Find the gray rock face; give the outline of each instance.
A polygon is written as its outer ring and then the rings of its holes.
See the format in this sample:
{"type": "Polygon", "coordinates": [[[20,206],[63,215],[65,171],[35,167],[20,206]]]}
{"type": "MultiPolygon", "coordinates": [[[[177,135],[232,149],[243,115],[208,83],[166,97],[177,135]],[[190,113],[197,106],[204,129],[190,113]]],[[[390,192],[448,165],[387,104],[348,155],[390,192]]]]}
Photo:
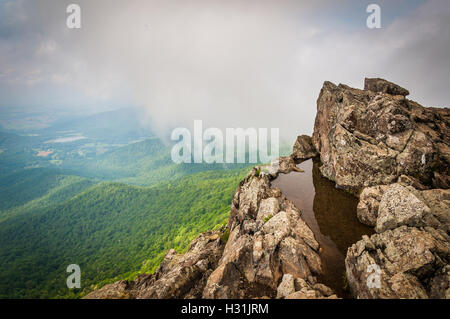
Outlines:
{"type": "Polygon", "coordinates": [[[384,185],[380,185],[378,186],[368,187],[363,190],[360,195],[360,200],[357,207],[357,216],[360,222],[369,226],[376,226],[377,219],[379,214],[379,205],[382,197],[384,193],[388,186],[384,185]]]}
{"type": "Polygon", "coordinates": [[[129,282],[124,280],[113,283],[106,285],[100,289],[92,292],[83,298],[85,299],[129,299],[129,282]]]}
{"type": "Polygon", "coordinates": [[[337,86],[330,82],[325,82],[317,102],[317,112],[312,140],[315,148],[319,153],[323,165],[320,170],[324,176],[336,182],[338,187],[345,188],[357,194],[365,187],[395,183],[401,175],[410,176],[423,185],[432,188],[448,188],[449,182],[450,142],[450,112],[448,108],[440,109],[426,108],[404,97],[407,91],[391,83],[380,79],[366,79],[366,90],[355,89],[341,84],[337,86]]]}
{"type": "Polygon", "coordinates": [[[349,248],[345,262],[346,266],[347,280],[352,291],[357,298],[444,298],[449,297],[449,291],[448,261],[450,249],[449,238],[445,232],[429,227],[421,229],[413,227],[402,226],[393,230],[389,230],[382,233],[373,235],[369,239],[367,236],[349,248]]]}
{"type": "Polygon", "coordinates": [[[302,172],[304,171],[296,166],[298,163],[294,160],[293,156],[283,156],[285,157],[280,157],[274,160],[268,165],[266,165],[259,167],[260,170],[263,175],[267,175],[272,179],[277,177],[279,173],[284,173],[286,174],[292,171],[302,172]]]}
{"type": "Polygon", "coordinates": [[[380,78],[366,78],[365,81],[364,86],[364,90],[369,90],[375,92],[379,92],[388,94],[393,95],[398,95],[405,96],[409,95],[409,91],[403,88],[398,85],[380,78]]]}
{"type": "Polygon", "coordinates": [[[294,160],[304,160],[312,158],[318,156],[318,152],[315,149],[312,142],[312,138],[310,136],[304,135],[300,135],[302,136],[298,136],[293,148],[292,156],[294,160]]]}
{"type": "Polygon", "coordinates": [[[284,298],[294,293],[295,293],[295,288],[294,277],[290,274],[285,274],[283,277],[281,282],[277,289],[277,298],[284,298]]]}
{"type": "Polygon", "coordinates": [[[318,283],[311,286],[304,280],[300,278],[293,279],[294,287],[291,286],[291,281],[289,275],[285,275],[277,291],[279,294],[279,298],[292,299],[339,299],[330,288],[322,284],[318,283]]]}
{"type": "MultiPolygon", "coordinates": [[[[314,292],[314,298],[324,295],[320,291],[321,285],[317,289],[312,286],[318,282],[315,276],[321,274],[322,268],[320,257],[318,253],[319,245],[312,232],[302,219],[299,210],[277,190],[270,187],[270,182],[272,175],[258,174],[258,170],[254,168],[241,183],[234,198],[228,225],[230,235],[222,256],[217,267],[209,277],[203,293],[203,298],[249,298],[274,297],[283,298],[296,292],[294,282],[301,279],[306,290],[314,292]]],[[[327,293],[332,290],[325,286],[327,293]]]]}
{"type": "Polygon", "coordinates": [[[406,89],[382,79],[366,79],[364,90],[354,89],[344,85],[337,86],[325,81],[317,103],[317,113],[312,143],[319,152],[323,165],[320,170],[324,176],[336,182],[337,186],[347,189],[358,195],[360,199],[357,209],[357,217],[363,223],[374,227],[378,234],[363,238],[348,249],[345,263],[348,283],[356,298],[448,298],[450,294],[449,285],[449,261],[450,243],[448,235],[450,228],[449,173],[450,151],[449,109],[425,108],[405,98],[409,93],[406,89]]]}
{"type": "Polygon", "coordinates": [[[348,283],[356,297],[361,298],[450,298],[450,288],[449,264],[450,256],[450,239],[448,235],[450,228],[450,190],[437,189],[420,191],[411,186],[396,184],[380,187],[371,187],[363,190],[358,207],[358,216],[368,214],[362,220],[367,220],[374,216],[377,234],[370,237],[365,236],[348,250],[346,260],[346,270],[348,283]],[[378,278],[378,285],[373,285],[373,278],[378,278]]]}
{"type": "Polygon", "coordinates": [[[257,221],[264,221],[267,219],[269,219],[278,213],[280,209],[278,199],[275,197],[269,197],[271,198],[264,199],[261,201],[257,216],[257,221]]]}
{"type": "Polygon", "coordinates": [[[392,184],[387,189],[383,195],[379,207],[379,214],[376,223],[376,231],[380,233],[386,230],[396,228],[402,225],[415,226],[424,226],[423,217],[430,213],[430,208],[407,189],[399,184],[392,184]]]}
{"type": "Polygon", "coordinates": [[[384,185],[369,187],[364,189],[361,194],[357,209],[357,216],[361,222],[370,226],[376,226],[376,231],[380,233],[388,229],[392,229],[404,225],[419,227],[428,226],[442,228],[445,232],[450,232],[450,189],[442,189],[418,190],[407,184],[396,183],[389,185],[384,185]]]}

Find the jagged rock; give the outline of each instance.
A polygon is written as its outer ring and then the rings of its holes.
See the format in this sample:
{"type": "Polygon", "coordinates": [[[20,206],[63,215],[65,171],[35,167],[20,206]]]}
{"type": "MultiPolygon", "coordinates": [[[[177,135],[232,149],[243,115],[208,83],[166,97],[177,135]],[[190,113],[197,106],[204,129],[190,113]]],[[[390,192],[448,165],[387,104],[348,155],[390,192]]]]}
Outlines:
{"type": "Polygon", "coordinates": [[[378,187],[379,192],[373,197],[365,196],[373,192],[375,187],[363,190],[358,207],[378,207],[376,223],[376,230],[380,233],[369,237],[365,236],[348,250],[345,263],[348,283],[357,298],[450,298],[449,285],[450,281],[449,270],[450,248],[450,239],[448,235],[450,228],[450,190],[437,189],[427,190],[418,190],[411,186],[405,186],[397,183],[388,186],[378,187]],[[379,274],[379,287],[370,286],[370,279],[379,274]],[[367,202],[363,206],[360,202],[367,202]]]}
{"type": "MultiPolygon", "coordinates": [[[[307,257],[305,256],[298,243],[298,242],[291,237],[286,237],[281,241],[279,251],[279,257],[281,265],[281,269],[283,273],[287,273],[292,274],[299,278],[308,278],[311,274],[311,270],[307,261],[307,257]]],[[[320,265],[319,270],[320,272],[320,265]]]]}
{"type": "Polygon", "coordinates": [[[294,282],[295,286],[295,291],[299,291],[303,289],[304,288],[309,288],[310,286],[307,282],[307,281],[301,278],[295,278],[294,282]]]}
{"type": "Polygon", "coordinates": [[[290,234],[291,228],[286,212],[283,211],[278,214],[266,222],[262,227],[262,231],[266,234],[272,234],[278,241],[278,242],[285,237],[290,234]]]}
{"type": "MultiPolygon", "coordinates": [[[[300,238],[314,250],[317,251],[319,250],[319,244],[316,240],[314,234],[307,224],[301,219],[298,219],[292,231],[296,238],[300,238]]],[[[289,209],[286,211],[291,212],[289,209]]]]}
{"type": "Polygon", "coordinates": [[[260,206],[258,211],[257,220],[259,220],[263,221],[267,218],[270,218],[277,214],[280,211],[278,199],[274,197],[269,197],[271,198],[264,199],[261,201],[260,206]]]}
{"type": "Polygon", "coordinates": [[[449,158],[449,120],[450,114],[449,109],[424,108],[415,102],[403,98],[410,92],[392,83],[381,79],[365,79],[365,90],[354,89],[344,85],[336,86],[329,82],[325,82],[318,100],[318,109],[313,138],[313,142],[321,157],[323,164],[321,171],[323,175],[335,181],[337,185],[358,194],[360,199],[357,209],[357,217],[363,223],[374,227],[378,234],[366,236],[349,248],[345,262],[348,283],[355,297],[363,298],[446,298],[449,294],[449,268],[450,244],[448,235],[450,228],[449,158]],[[429,189],[442,187],[447,189],[429,189]]]}
{"type": "Polygon", "coordinates": [[[278,168],[278,173],[284,173],[286,174],[292,171],[302,172],[304,171],[296,166],[297,164],[292,157],[293,156],[287,156],[285,157],[280,157],[278,160],[279,170],[278,168]]]}
{"type": "Polygon", "coordinates": [[[322,284],[318,283],[312,285],[307,282],[301,278],[295,278],[290,274],[285,274],[283,277],[281,282],[277,289],[277,298],[294,299],[336,299],[338,298],[334,293],[332,289],[322,284]]]}
{"type": "Polygon", "coordinates": [[[377,232],[381,232],[387,229],[391,229],[402,225],[417,226],[428,226],[437,228],[441,228],[445,231],[450,231],[450,190],[446,189],[418,190],[411,186],[406,186],[405,184],[395,183],[397,184],[375,186],[366,188],[361,192],[360,199],[357,208],[357,214],[358,218],[361,222],[370,226],[377,226],[377,232]],[[384,203],[380,209],[381,202],[384,203]]]}
{"type": "Polygon", "coordinates": [[[369,90],[375,92],[380,92],[389,94],[394,95],[400,95],[405,96],[409,95],[409,91],[391,82],[378,78],[367,78],[365,79],[364,88],[365,90],[369,90]]]}
{"type": "Polygon", "coordinates": [[[279,173],[283,173],[285,174],[289,173],[293,171],[301,172],[305,172],[303,170],[297,167],[297,164],[293,157],[294,156],[286,156],[284,157],[280,157],[274,160],[268,165],[261,166],[259,169],[261,170],[261,174],[266,175],[273,179],[277,177],[279,173]]]}
{"type": "Polygon", "coordinates": [[[298,291],[291,294],[285,297],[287,298],[284,299],[317,299],[316,292],[317,291],[311,290],[308,290],[304,291],[298,291]]]}
{"type": "Polygon", "coordinates": [[[388,186],[384,185],[380,185],[378,186],[368,187],[363,190],[360,195],[360,200],[357,207],[357,216],[360,222],[369,226],[375,226],[376,224],[379,212],[379,205],[382,197],[384,193],[388,186]]]}
{"type": "Polygon", "coordinates": [[[209,275],[216,267],[225,245],[221,238],[221,232],[207,232],[200,235],[192,242],[188,251],[182,255],[178,255],[173,249],[168,251],[163,261],[158,269],[154,274],[146,275],[142,275],[132,282],[124,281],[120,281],[111,285],[107,285],[85,296],[86,299],[125,298],[163,299],[175,298],[200,298],[209,275]]]}
{"type": "Polygon", "coordinates": [[[121,280],[123,281],[114,282],[116,283],[106,285],[100,289],[93,292],[84,297],[86,298],[84,299],[128,299],[129,295],[128,290],[129,284],[127,281],[121,280]]]}
{"type": "MultiPolygon", "coordinates": [[[[294,280],[295,291],[284,297],[286,299],[339,299],[334,293],[332,289],[322,284],[318,283],[311,285],[299,278],[294,280]]],[[[288,290],[283,290],[286,292],[288,290]]]]}
{"type": "Polygon", "coordinates": [[[292,284],[299,278],[309,282],[308,287],[315,280],[314,276],[321,274],[321,261],[317,251],[319,246],[312,232],[302,219],[299,211],[294,205],[282,196],[274,197],[279,191],[270,188],[271,175],[259,174],[257,170],[252,170],[246,178],[240,183],[233,201],[228,225],[230,233],[229,238],[218,266],[209,277],[203,293],[203,298],[260,298],[264,296],[275,297],[279,294],[279,288],[282,278],[292,278],[292,284]],[[252,223],[255,227],[250,231],[244,226],[248,223],[252,223]]]}
{"type": "Polygon", "coordinates": [[[295,292],[295,290],[294,277],[290,274],[285,274],[283,277],[281,282],[277,289],[277,298],[282,298],[286,297],[295,292]]]}
{"type": "Polygon", "coordinates": [[[320,170],[324,176],[336,182],[337,186],[351,191],[357,194],[365,187],[392,184],[402,175],[410,176],[426,187],[447,188],[450,183],[449,170],[450,153],[449,149],[450,133],[449,124],[450,112],[449,108],[439,109],[422,107],[417,103],[399,96],[407,94],[403,89],[389,82],[378,79],[370,80],[366,80],[366,90],[354,89],[342,84],[337,86],[330,82],[324,83],[317,102],[317,112],[312,140],[315,148],[319,153],[323,165],[320,170]]]}
{"type": "MultiPolygon", "coordinates": [[[[173,250],[168,251],[156,274],[140,276],[137,280],[127,283],[127,287],[115,295],[125,294],[130,298],[253,298],[276,297],[283,277],[292,279],[293,291],[301,279],[304,284],[303,293],[312,298],[324,297],[323,292],[330,296],[334,295],[319,284],[315,290],[312,285],[318,284],[316,276],[321,274],[322,270],[321,260],[319,254],[319,244],[310,228],[302,219],[300,211],[282,195],[279,189],[270,187],[271,180],[280,172],[289,172],[297,169],[294,159],[290,156],[278,159],[279,166],[274,174],[266,174],[258,167],[252,169],[246,177],[239,185],[233,198],[227,227],[229,235],[225,245],[222,241],[222,232],[206,233],[195,240],[186,254],[180,256],[173,250]]],[[[110,287],[105,287],[89,295],[91,297],[107,295],[110,287]]]]}
{"type": "Polygon", "coordinates": [[[441,271],[436,272],[436,276],[430,280],[430,285],[429,291],[430,298],[436,299],[441,298],[450,299],[450,265],[447,265],[441,269],[441,271]]]}
{"type": "Polygon", "coordinates": [[[430,188],[422,184],[414,178],[410,176],[402,175],[398,178],[397,183],[398,183],[404,186],[411,186],[419,190],[425,190],[430,188]]]}
{"type": "Polygon", "coordinates": [[[301,291],[298,291],[293,293],[285,298],[286,299],[340,299],[335,294],[328,296],[323,296],[316,290],[305,290],[301,291]]]}
{"type": "Polygon", "coordinates": [[[447,269],[450,247],[448,235],[442,231],[432,230],[428,228],[420,229],[413,227],[402,226],[392,230],[388,230],[380,234],[376,234],[358,242],[348,249],[347,256],[345,261],[348,284],[356,298],[426,298],[432,295],[439,298],[445,298],[449,284],[448,277],[442,275],[443,268],[447,269]],[[374,277],[378,277],[378,285],[377,280],[373,281],[374,277]]]}
{"type": "MultiPolygon", "coordinates": [[[[427,190],[416,192],[416,195],[431,209],[431,213],[436,220],[438,220],[440,224],[439,225],[445,232],[450,233],[450,189],[433,189],[431,190],[427,190]]],[[[430,226],[433,226],[429,218],[427,221],[430,226]]]]}
{"type": "Polygon", "coordinates": [[[324,296],[328,297],[333,295],[334,293],[332,289],[320,283],[317,283],[313,285],[312,288],[319,292],[324,296]]]}
{"type": "Polygon", "coordinates": [[[295,160],[304,160],[318,156],[318,154],[313,145],[311,137],[306,135],[300,135],[302,136],[298,136],[296,141],[293,147],[292,158],[295,160]]]}

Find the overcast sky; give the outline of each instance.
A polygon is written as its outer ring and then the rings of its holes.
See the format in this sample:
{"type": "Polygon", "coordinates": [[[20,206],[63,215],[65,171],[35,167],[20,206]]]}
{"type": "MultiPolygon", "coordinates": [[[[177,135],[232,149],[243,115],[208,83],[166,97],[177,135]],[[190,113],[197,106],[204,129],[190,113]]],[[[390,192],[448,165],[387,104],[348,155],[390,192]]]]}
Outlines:
{"type": "Polygon", "coordinates": [[[410,89],[411,98],[427,106],[448,106],[450,94],[448,85],[450,70],[450,0],[321,1],[191,0],[126,1],[98,0],[81,1],[21,0],[16,1],[0,0],[0,109],[22,108],[72,110],[87,109],[92,111],[137,105],[147,113],[144,123],[161,128],[176,126],[191,126],[194,119],[201,119],[210,127],[278,127],[282,136],[291,139],[299,133],[312,134],[318,93],[325,80],[362,88],[364,77],[383,77],[410,89]],[[66,6],[77,2],[81,7],[82,28],[78,30],[66,28],[66,6]],[[368,29],[366,8],[372,2],[381,6],[382,29],[368,29]]]}

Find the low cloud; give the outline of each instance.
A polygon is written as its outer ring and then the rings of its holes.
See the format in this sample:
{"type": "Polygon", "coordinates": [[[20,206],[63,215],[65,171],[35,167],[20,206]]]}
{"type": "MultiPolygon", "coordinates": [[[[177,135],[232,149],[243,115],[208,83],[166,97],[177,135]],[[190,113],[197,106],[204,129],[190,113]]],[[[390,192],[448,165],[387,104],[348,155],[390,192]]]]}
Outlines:
{"type": "MultiPolygon", "coordinates": [[[[360,1],[343,1],[340,8],[332,1],[247,1],[105,1],[78,1],[82,9],[82,30],[70,30],[65,27],[67,1],[0,1],[0,89],[8,87],[8,102],[14,104],[14,96],[21,90],[31,90],[33,86],[46,84],[56,88],[69,87],[94,100],[113,101],[124,98],[145,109],[148,123],[161,129],[177,126],[192,126],[194,119],[202,119],[207,126],[221,127],[279,127],[281,135],[291,141],[297,133],[312,133],[318,93],[324,80],[361,87],[365,76],[386,78],[409,88],[412,98],[426,105],[448,106],[449,94],[446,83],[450,68],[448,57],[450,46],[450,6],[448,1],[431,0],[409,9],[406,13],[380,0],[382,10],[398,10],[398,15],[376,30],[370,30],[364,24],[366,13],[360,1]],[[357,19],[348,18],[341,13],[346,9],[361,12],[357,19]]],[[[42,97],[37,92],[30,95],[30,103],[42,97]]],[[[41,98],[51,100],[50,94],[41,98]]]]}

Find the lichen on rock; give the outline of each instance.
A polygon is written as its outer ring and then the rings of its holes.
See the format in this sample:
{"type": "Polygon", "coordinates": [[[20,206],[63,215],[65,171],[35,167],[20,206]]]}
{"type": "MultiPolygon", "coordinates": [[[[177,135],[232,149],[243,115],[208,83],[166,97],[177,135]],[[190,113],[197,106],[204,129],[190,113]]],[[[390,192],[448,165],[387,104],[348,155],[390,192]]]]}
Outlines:
{"type": "Polygon", "coordinates": [[[394,183],[402,175],[411,176],[420,183],[431,188],[448,188],[450,179],[449,174],[450,153],[449,148],[449,122],[450,112],[448,108],[443,109],[427,108],[403,97],[408,91],[383,79],[366,79],[366,90],[355,89],[342,84],[337,86],[330,82],[324,83],[317,102],[317,112],[312,140],[315,148],[319,153],[323,164],[321,171],[324,176],[336,182],[337,186],[351,191],[357,194],[366,187],[394,183]]]}

